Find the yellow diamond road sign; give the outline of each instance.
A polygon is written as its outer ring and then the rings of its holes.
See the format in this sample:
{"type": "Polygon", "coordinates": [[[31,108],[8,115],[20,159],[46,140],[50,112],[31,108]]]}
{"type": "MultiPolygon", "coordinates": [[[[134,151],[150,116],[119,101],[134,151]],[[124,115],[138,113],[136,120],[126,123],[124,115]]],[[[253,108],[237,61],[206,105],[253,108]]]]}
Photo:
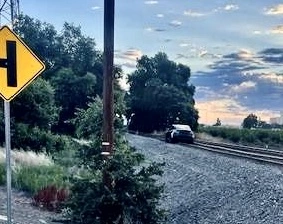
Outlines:
{"type": "Polygon", "coordinates": [[[9,27],[3,26],[0,30],[0,94],[2,98],[6,101],[10,101],[18,94],[29,84],[45,69],[45,65],[43,63],[29,48],[9,27]]]}

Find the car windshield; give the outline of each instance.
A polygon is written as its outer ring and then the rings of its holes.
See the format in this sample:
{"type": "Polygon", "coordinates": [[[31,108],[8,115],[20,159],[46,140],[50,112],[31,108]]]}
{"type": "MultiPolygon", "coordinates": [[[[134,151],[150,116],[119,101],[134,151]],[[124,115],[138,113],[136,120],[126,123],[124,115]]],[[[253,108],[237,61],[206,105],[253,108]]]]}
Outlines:
{"type": "Polygon", "coordinates": [[[182,125],[178,124],[177,125],[173,125],[174,129],[180,130],[184,130],[191,131],[191,130],[190,126],[186,125],[182,125]]]}

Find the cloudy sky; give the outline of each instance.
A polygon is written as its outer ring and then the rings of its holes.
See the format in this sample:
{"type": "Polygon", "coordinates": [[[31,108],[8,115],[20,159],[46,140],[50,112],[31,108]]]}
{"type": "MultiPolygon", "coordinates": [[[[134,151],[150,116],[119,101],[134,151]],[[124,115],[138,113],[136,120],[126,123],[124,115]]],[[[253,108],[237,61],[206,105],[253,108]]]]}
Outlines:
{"type": "MultiPolygon", "coordinates": [[[[199,110],[200,116],[200,123],[213,124],[219,117],[222,124],[239,125],[248,114],[254,113],[262,120],[269,122],[269,118],[279,116],[279,112],[283,110],[283,69],[281,65],[283,61],[283,2],[276,0],[236,0],[232,1],[216,0],[116,0],[115,43],[115,62],[123,66],[125,73],[132,71],[135,67],[136,59],[144,55],[152,56],[161,51],[167,53],[170,60],[188,65],[191,69],[191,78],[190,82],[196,86],[196,106],[199,110]]],[[[103,0],[51,0],[47,1],[31,0],[20,0],[20,9],[23,13],[40,20],[54,25],[59,32],[62,28],[62,24],[66,21],[81,26],[84,34],[95,38],[98,48],[103,49],[103,0]]]]}

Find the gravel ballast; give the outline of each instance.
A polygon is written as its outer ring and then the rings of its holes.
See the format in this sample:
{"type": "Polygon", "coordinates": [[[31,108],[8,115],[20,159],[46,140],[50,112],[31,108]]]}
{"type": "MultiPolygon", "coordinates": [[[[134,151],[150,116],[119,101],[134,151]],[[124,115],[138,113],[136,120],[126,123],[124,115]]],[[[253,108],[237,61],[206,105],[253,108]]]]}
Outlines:
{"type": "Polygon", "coordinates": [[[127,138],[131,146],[134,146],[137,150],[145,155],[148,160],[160,162],[165,162],[164,173],[160,181],[165,183],[165,190],[162,204],[169,212],[168,223],[173,224],[258,224],[278,224],[283,223],[283,180],[282,167],[264,164],[250,160],[227,156],[194,148],[192,144],[190,148],[175,144],[169,144],[159,140],[144,137],[136,135],[128,134],[127,138]]]}

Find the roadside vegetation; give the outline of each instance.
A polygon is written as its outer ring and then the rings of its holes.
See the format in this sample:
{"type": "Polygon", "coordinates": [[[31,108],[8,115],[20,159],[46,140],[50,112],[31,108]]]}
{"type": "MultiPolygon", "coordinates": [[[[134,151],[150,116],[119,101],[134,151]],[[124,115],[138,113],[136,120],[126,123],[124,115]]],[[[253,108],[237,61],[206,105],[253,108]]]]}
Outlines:
{"type": "Polygon", "coordinates": [[[258,128],[254,129],[242,128],[234,128],[219,126],[200,126],[199,128],[199,132],[202,133],[206,133],[214,137],[219,137],[227,141],[229,141],[233,143],[237,143],[245,145],[250,145],[264,147],[269,147],[282,148],[283,144],[283,130],[277,129],[279,130],[266,129],[258,128]]]}
{"type": "MultiPolygon", "coordinates": [[[[11,126],[12,164],[12,186],[29,194],[33,199],[34,205],[54,211],[63,211],[70,223],[96,224],[103,223],[165,223],[165,212],[160,207],[160,200],[164,188],[163,183],[157,183],[158,176],[162,175],[163,164],[151,163],[145,160],[144,156],[136,152],[125,140],[125,128],[123,124],[123,118],[127,110],[126,99],[126,93],[119,84],[123,71],[117,65],[114,70],[115,76],[114,86],[115,134],[115,150],[111,159],[106,160],[101,156],[103,63],[103,53],[97,49],[94,39],[83,35],[81,28],[68,23],[64,24],[63,28],[59,33],[52,25],[34,19],[22,14],[15,26],[15,30],[27,44],[44,62],[47,68],[42,75],[21,92],[11,103],[11,126]],[[107,177],[111,184],[106,184],[105,173],[107,177]]],[[[5,185],[6,181],[5,158],[5,151],[0,149],[0,184],[5,185]]],[[[5,143],[4,119],[0,119],[0,143],[3,147],[5,143]]],[[[0,104],[0,114],[3,118],[3,105],[0,104]]]]}

